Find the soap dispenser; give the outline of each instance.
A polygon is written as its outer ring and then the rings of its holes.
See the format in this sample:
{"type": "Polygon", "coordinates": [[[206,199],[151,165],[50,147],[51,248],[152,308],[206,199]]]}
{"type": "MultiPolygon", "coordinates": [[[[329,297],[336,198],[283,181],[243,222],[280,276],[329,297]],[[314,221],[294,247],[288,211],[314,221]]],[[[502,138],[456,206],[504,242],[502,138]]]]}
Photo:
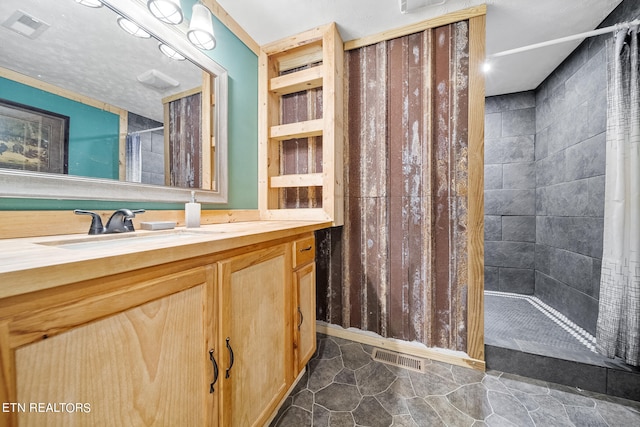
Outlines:
{"type": "Polygon", "coordinates": [[[195,195],[195,191],[191,191],[191,201],[185,204],[185,223],[187,228],[193,228],[200,227],[201,206],[200,203],[196,203],[195,195]]]}

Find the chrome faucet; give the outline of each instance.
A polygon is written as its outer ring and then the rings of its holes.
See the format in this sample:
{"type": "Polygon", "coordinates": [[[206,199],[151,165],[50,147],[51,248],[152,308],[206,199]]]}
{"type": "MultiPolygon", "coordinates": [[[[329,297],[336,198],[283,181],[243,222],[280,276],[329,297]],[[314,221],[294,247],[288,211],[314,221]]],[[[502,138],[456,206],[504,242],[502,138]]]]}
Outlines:
{"type": "Polygon", "coordinates": [[[88,234],[90,235],[119,233],[135,231],[132,219],[138,213],[144,213],[145,209],[132,210],[124,208],[115,211],[108,220],[106,227],[103,224],[100,215],[94,212],[90,211],[76,209],[73,213],[81,215],[92,215],[92,220],[88,234]]]}

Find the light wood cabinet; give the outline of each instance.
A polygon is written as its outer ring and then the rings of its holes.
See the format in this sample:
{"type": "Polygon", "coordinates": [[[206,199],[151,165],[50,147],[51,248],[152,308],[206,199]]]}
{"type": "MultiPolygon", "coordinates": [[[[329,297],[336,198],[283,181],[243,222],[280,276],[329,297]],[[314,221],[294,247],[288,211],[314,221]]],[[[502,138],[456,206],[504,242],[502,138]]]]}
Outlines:
{"type": "Polygon", "coordinates": [[[210,384],[213,380],[213,365],[209,359],[209,352],[212,348],[214,331],[210,321],[215,278],[215,267],[208,266],[130,284],[128,289],[114,290],[69,304],[30,313],[12,322],[13,341],[18,343],[38,334],[40,339],[17,348],[14,355],[15,367],[16,401],[24,405],[11,422],[20,426],[29,426],[200,425],[215,425],[217,406],[214,393],[210,393],[210,384]],[[158,297],[156,290],[165,289],[165,294],[158,297]]]}
{"type": "Polygon", "coordinates": [[[316,329],[315,312],[316,308],[315,271],[315,239],[311,236],[304,239],[297,240],[293,245],[294,269],[293,273],[294,317],[296,321],[294,329],[294,359],[295,375],[301,372],[315,352],[316,346],[316,329]]]}
{"type": "Polygon", "coordinates": [[[291,339],[291,316],[289,310],[291,303],[290,281],[291,261],[287,244],[273,247],[239,256],[220,263],[221,333],[218,342],[226,347],[221,362],[223,373],[221,395],[222,406],[221,426],[262,426],[270,416],[286,393],[290,384],[292,362],[291,339]]]}
{"type": "Polygon", "coordinates": [[[313,234],[307,232],[262,243],[79,282],[0,300],[0,401],[25,405],[0,414],[0,426],[107,426],[120,425],[143,426],[263,426],[269,421],[315,350],[315,244],[313,234]],[[30,404],[45,404],[33,411],[30,404]]]}

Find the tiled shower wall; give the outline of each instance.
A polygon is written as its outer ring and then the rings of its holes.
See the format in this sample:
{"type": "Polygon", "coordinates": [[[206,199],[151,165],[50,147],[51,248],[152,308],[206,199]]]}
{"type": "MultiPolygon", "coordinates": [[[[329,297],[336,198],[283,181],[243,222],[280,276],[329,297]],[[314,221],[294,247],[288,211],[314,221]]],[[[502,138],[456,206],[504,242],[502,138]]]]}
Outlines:
{"type": "MultiPolygon", "coordinates": [[[[485,156],[485,289],[524,293],[532,293],[593,334],[597,320],[602,246],[604,198],[606,103],[606,56],[604,46],[609,34],[586,40],[534,91],[486,98],[485,156]],[[535,215],[534,232],[535,239],[531,239],[531,215],[535,215]],[[533,284],[529,275],[532,270],[534,275],[533,284]],[[510,227],[517,228],[518,238],[510,227]],[[535,191],[533,206],[531,191],[535,191]],[[530,138],[535,133],[535,142],[530,138]]],[[[600,27],[635,19],[640,15],[640,3],[624,0],[600,27]]]]}
{"type": "Polygon", "coordinates": [[[535,94],[531,91],[510,95],[490,97],[486,99],[485,110],[485,289],[528,294],[532,294],[534,290],[535,240],[535,165],[534,161],[535,119],[535,94]]]}

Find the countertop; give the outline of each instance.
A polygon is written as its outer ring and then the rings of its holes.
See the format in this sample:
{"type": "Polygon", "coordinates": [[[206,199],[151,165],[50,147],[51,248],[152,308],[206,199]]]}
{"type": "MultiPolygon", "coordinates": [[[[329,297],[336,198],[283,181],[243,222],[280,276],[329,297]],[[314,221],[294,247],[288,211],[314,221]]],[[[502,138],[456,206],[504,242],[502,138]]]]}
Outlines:
{"type": "Polygon", "coordinates": [[[310,232],[331,226],[331,222],[311,221],[252,221],[207,225],[195,228],[178,227],[172,230],[149,231],[145,230],[128,233],[93,236],[77,234],[71,235],[7,239],[0,240],[0,299],[84,280],[92,279],[200,256],[208,255],[310,232]]]}

